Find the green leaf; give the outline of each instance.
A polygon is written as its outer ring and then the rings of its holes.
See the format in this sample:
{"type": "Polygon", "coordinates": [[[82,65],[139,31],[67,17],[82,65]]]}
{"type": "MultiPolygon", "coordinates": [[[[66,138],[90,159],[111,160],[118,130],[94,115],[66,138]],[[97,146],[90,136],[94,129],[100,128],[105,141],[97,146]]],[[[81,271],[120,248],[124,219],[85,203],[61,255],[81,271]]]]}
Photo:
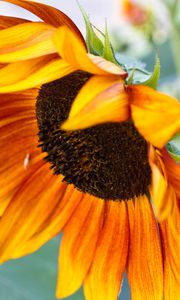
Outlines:
{"type": "Polygon", "coordinates": [[[106,21],[105,32],[105,43],[103,53],[103,57],[107,60],[112,62],[116,64],[118,64],[117,60],[116,60],[115,56],[110,40],[108,32],[107,23],[106,21]]]}
{"type": "Polygon", "coordinates": [[[174,160],[178,163],[180,163],[180,133],[179,133],[175,135],[171,141],[167,144],[167,148],[169,153],[174,160]]]}
{"type": "Polygon", "coordinates": [[[78,4],[84,19],[86,26],[86,42],[88,50],[91,54],[98,55],[102,55],[103,51],[103,44],[99,37],[96,34],[91,23],[89,18],[87,14],[83,8],[77,0],[77,2],[78,4]]]}
{"type": "Polygon", "coordinates": [[[159,57],[157,52],[156,57],[156,62],[154,68],[154,69],[151,75],[146,81],[140,83],[143,85],[145,85],[155,89],[157,89],[158,85],[158,83],[160,75],[160,62],[159,57]]]}

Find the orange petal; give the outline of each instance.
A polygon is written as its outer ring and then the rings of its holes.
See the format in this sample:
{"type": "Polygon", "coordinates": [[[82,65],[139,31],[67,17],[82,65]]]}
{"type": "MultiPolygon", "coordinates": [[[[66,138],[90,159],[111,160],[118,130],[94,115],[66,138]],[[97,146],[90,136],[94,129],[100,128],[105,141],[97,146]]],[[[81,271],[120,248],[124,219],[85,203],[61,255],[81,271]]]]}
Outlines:
{"type": "Polygon", "coordinates": [[[0,144],[1,151],[0,160],[0,183],[1,187],[0,192],[0,213],[1,215],[9,202],[12,195],[22,179],[26,172],[24,162],[28,159],[29,167],[34,162],[34,158],[41,152],[37,147],[38,141],[37,132],[37,128],[34,109],[37,90],[30,90],[20,94],[3,94],[0,98],[0,137],[1,135],[0,144]]]}
{"type": "Polygon", "coordinates": [[[1,14],[0,19],[0,29],[4,29],[10,27],[23,23],[30,22],[30,21],[25,19],[13,17],[7,16],[2,16],[1,14]]]}
{"type": "Polygon", "coordinates": [[[50,24],[56,27],[58,27],[62,25],[66,25],[67,26],[78,35],[81,40],[84,41],[84,40],[78,28],[77,27],[69,17],[62,12],[55,8],[45,4],[39,3],[40,2],[37,3],[33,1],[25,0],[1,0],[3,1],[11,3],[19,6],[25,9],[26,9],[37,16],[45,22],[45,23],[50,24]]]}
{"type": "Polygon", "coordinates": [[[2,262],[12,257],[13,253],[17,251],[18,247],[31,237],[38,229],[45,220],[51,215],[62,196],[66,188],[66,184],[61,181],[62,179],[53,174],[49,168],[49,164],[42,162],[39,166],[39,162],[35,169],[31,168],[22,182],[18,190],[12,199],[9,205],[6,209],[1,219],[0,224],[1,235],[0,238],[0,261],[2,262]]]}
{"type": "Polygon", "coordinates": [[[97,58],[97,61],[87,54],[87,51],[85,46],[82,42],[77,35],[76,35],[66,27],[65,26],[61,26],[61,27],[57,29],[53,35],[53,40],[59,54],[62,58],[71,64],[74,68],[83,70],[93,74],[104,75],[110,74],[112,75],[116,75],[124,77],[125,74],[126,76],[126,72],[116,65],[101,58],[97,58]],[[103,60],[106,63],[102,63],[103,60]]]}
{"type": "Polygon", "coordinates": [[[107,209],[104,214],[104,222],[96,248],[97,248],[94,256],[93,263],[84,284],[85,296],[86,300],[105,300],[115,300],[118,298],[118,294],[120,290],[123,275],[126,263],[127,256],[128,250],[128,244],[129,230],[126,206],[124,202],[116,201],[109,201],[105,203],[107,209]]]}
{"type": "Polygon", "coordinates": [[[22,256],[33,252],[40,248],[40,247],[53,237],[59,233],[71,217],[73,214],[76,208],[82,199],[83,195],[82,193],[75,189],[73,185],[68,185],[62,199],[59,199],[59,201],[56,207],[53,212],[41,225],[38,229],[32,236],[15,250],[13,254],[13,258],[21,257],[22,256]]]}
{"type": "Polygon", "coordinates": [[[74,101],[68,118],[62,126],[62,129],[67,130],[75,130],[92,126],[100,123],[109,122],[119,122],[127,120],[129,116],[128,100],[128,96],[125,92],[123,82],[112,77],[96,76],[91,77],[80,91],[74,101]]]}
{"type": "Polygon", "coordinates": [[[104,206],[104,201],[96,198],[92,196],[86,195],[83,199],[74,213],[64,230],[63,237],[60,249],[59,266],[59,272],[57,290],[56,294],[57,298],[66,297],[74,293],[78,289],[79,289],[88,271],[93,260],[100,229],[102,225],[103,210],[104,206]]]}
{"type": "Polygon", "coordinates": [[[130,87],[129,92],[130,99],[132,116],[134,123],[138,130],[144,137],[148,141],[156,147],[161,148],[167,143],[174,134],[180,130],[180,103],[176,99],[156,91],[146,86],[134,86],[136,85],[130,87]]]}
{"type": "Polygon", "coordinates": [[[176,193],[178,198],[180,199],[180,165],[173,160],[165,148],[164,147],[161,151],[161,155],[162,154],[165,167],[167,173],[168,181],[170,182],[174,189],[176,193]]]}
{"type": "Polygon", "coordinates": [[[130,233],[130,248],[129,252],[127,270],[127,274],[131,290],[131,294],[132,300],[146,299],[157,300],[162,300],[163,292],[163,276],[162,263],[161,250],[156,221],[149,201],[146,196],[141,196],[132,201],[128,201],[127,205],[129,213],[130,233]]]}
{"type": "MultiPolygon", "coordinates": [[[[64,76],[74,71],[74,69],[67,63],[64,60],[60,59],[54,59],[44,58],[44,62],[43,60],[37,61],[32,62],[32,66],[30,61],[23,62],[23,64],[22,73],[20,70],[18,75],[16,75],[14,79],[10,76],[10,84],[7,85],[8,81],[8,79],[5,86],[0,87],[0,93],[8,93],[29,89],[44,84],[63,77],[64,76]],[[28,76],[24,78],[25,74],[28,76]],[[15,83],[11,84],[13,80],[14,82],[15,83]],[[18,79],[22,79],[19,82],[18,79]],[[27,67],[27,72],[26,69],[26,65],[27,67]],[[34,72],[32,73],[33,68],[34,72]]],[[[17,67],[17,63],[11,68],[17,67]]],[[[1,68],[0,72],[3,71],[1,68]]],[[[4,67],[7,68],[9,67],[4,67]]]]}
{"type": "MultiPolygon", "coordinates": [[[[174,220],[174,225],[176,222],[176,230],[172,230],[172,227],[168,219],[160,224],[160,231],[162,240],[162,244],[164,259],[164,300],[179,299],[180,297],[180,274],[179,270],[180,262],[180,255],[179,257],[180,249],[180,233],[179,220],[180,214],[179,212],[173,215],[177,217],[174,220]]],[[[177,204],[174,209],[178,210],[177,204]]]]}

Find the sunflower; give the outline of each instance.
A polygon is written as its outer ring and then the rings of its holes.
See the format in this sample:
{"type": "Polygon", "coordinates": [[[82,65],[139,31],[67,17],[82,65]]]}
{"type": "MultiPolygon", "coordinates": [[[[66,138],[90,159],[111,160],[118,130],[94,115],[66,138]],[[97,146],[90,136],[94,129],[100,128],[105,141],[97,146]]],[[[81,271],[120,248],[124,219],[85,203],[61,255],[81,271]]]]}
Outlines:
{"type": "Polygon", "coordinates": [[[178,267],[179,243],[179,230],[178,226],[180,190],[180,166],[172,159],[165,146],[172,136],[180,131],[180,105],[176,99],[158,92],[152,88],[143,85],[127,84],[127,73],[112,56],[111,47],[103,48],[101,42],[97,39],[95,45],[89,44],[93,50],[89,54],[84,39],[75,24],[62,12],[52,7],[31,1],[15,0],[6,0],[36,14],[43,22],[31,22],[24,19],[0,16],[0,117],[1,131],[0,180],[0,210],[1,214],[0,227],[0,262],[19,257],[35,251],[63,229],[63,234],[59,257],[59,270],[57,286],[57,298],[71,296],[83,283],[86,300],[116,300],[121,287],[123,275],[126,270],[131,290],[132,299],[174,300],[180,296],[178,267]],[[102,56],[96,54],[103,49],[102,56]]]}

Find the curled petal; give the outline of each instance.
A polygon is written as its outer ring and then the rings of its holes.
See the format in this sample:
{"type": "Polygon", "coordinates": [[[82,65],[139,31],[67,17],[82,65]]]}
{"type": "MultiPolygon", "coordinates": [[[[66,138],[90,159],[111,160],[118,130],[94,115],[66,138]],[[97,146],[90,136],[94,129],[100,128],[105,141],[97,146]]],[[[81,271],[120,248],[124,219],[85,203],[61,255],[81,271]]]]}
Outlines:
{"type": "Polygon", "coordinates": [[[57,50],[62,58],[78,69],[80,69],[88,72],[93,74],[104,75],[110,74],[114,75],[118,75],[122,77],[127,73],[119,67],[114,64],[110,62],[105,63],[106,61],[101,58],[102,59],[97,58],[97,62],[93,55],[93,58],[87,54],[87,50],[85,46],[82,42],[77,35],[76,35],[66,27],[65,26],[61,26],[61,27],[57,29],[53,36],[53,40],[57,50]]]}
{"type": "Polygon", "coordinates": [[[180,130],[180,103],[175,99],[171,97],[156,91],[146,86],[136,86],[134,85],[129,88],[129,93],[131,106],[131,110],[133,121],[139,132],[143,135],[145,139],[158,148],[162,148],[174,134],[180,130]]]}
{"type": "Polygon", "coordinates": [[[94,125],[106,122],[119,122],[127,120],[129,118],[128,97],[124,90],[123,82],[112,77],[94,76],[86,83],[80,91],[78,95],[75,99],[70,112],[69,117],[62,126],[62,130],[74,130],[82,128],[86,128],[94,125]]]}

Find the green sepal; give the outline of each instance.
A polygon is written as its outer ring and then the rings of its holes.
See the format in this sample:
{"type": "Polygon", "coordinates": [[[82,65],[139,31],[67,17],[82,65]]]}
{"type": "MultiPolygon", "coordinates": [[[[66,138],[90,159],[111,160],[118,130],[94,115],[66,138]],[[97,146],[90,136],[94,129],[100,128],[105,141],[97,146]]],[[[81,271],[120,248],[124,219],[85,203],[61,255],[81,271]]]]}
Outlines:
{"type": "Polygon", "coordinates": [[[129,76],[128,77],[127,81],[127,85],[132,85],[133,83],[135,73],[135,69],[132,69],[132,70],[129,76]]]}
{"type": "Polygon", "coordinates": [[[83,8],[77,0],[77,2],[78,4],[84,19],[86,26],[86,43],[88,50],[89,53],[96,55],[102,55],[103,51],[103,44],[99,37],[96,34],[90,21],[89,17],[83,8]]]}
{"type": "Polygon", "coordinates": [[[108,32],[107,23],[106,21],[105,32],[105,40],[103,53],[103,57],[107,60],[112,62],[116,64],[118,64],[117,60],[116,60],[115,56],[110,40],[108,32]]]}
{"type": "Polygon", "coordinates": [[[179,133],[177,134],[173,137],[173,139],[166,145],[168,146],[166,146],[169,153],[174,160],[178,163],[180,163],[180,133],[179,133]]]}
{"type": "Polygon", "coordinates": [[[142,82],[141,81],[141,85],[145,85],[150,87],[154,89],[157,89],[158,85],[158,83],[160,75],[160,60],[157,52],[156,57],[156,62],[154,68],[154,69],[151,75],[146,81],[142,82]]]}

